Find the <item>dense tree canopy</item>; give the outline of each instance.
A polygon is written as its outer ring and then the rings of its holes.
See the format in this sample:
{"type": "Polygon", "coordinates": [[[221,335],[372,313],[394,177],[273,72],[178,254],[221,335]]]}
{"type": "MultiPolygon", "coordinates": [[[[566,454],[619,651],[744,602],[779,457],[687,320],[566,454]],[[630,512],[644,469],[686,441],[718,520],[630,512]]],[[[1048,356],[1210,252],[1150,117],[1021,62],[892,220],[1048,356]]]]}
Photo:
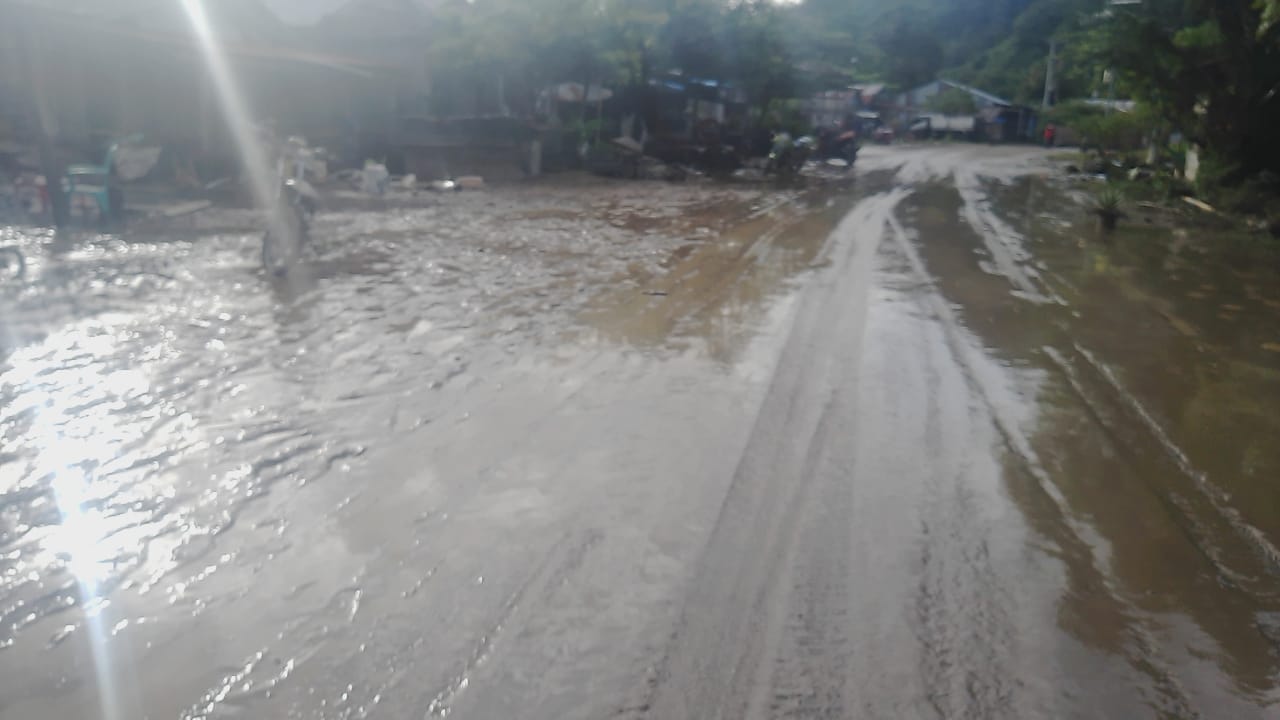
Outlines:
{"type": "Polygon", "coordinates": [[[737,83],[762,114],[775,100],[844,87],[855,81],[882,81],[903,89],[941,77],[963,81],[1016,101],[1037,104],[1043,92],[1050,41],[1057,45],[1058,96],[1065,99],[1115,94],[1144,100],[1171,129],[1180,130],[1242,172],[1280,168],[1280,144],[1273,129],[1280,125],[1280,0],[1151,0],[1118,6],[1104,0],[814,0],[791,4],[760,0],[443,0],[433,5],[432,59],[441,85],[484,86],[476,77],[499,75],[526,89],[569,79],[638,87],[657,74],[674,71],[737,83]],[[1106,69],[1114,70],[1112,83],[1103,82],[1106,69]]]}
{"type": "Polygon", "coordinates": [[[1223,163],[1227,181],[1264,169],[1280,169],[1280,140],[1275,129],[1280,128],[1280,30],[1273,21],[1275,2],[1259,3],[1252,0],[1147,0],[1147,5],[1136,11],[1116,13],[1105,48],[1107,58],[1121,71],[1128,90],[1153,105],[1176,126],[1210,149],[1223,163]]]}

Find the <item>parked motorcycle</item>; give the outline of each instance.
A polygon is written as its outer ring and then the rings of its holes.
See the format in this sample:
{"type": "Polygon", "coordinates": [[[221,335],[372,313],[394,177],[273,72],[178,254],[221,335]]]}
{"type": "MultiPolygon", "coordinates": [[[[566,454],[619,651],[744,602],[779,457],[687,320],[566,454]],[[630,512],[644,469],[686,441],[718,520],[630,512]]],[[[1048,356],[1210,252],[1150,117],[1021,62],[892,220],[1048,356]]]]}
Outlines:
{"type": "Polygon", "coordinates": [[[812,137],[805,136],[794,140],[790,134],[783,132],[775,134],[772,146],[765,169],[765,175],[774,175],[783,180],[791,179],[798,175],[800,171],[813,154],[815,142],[812,137]]]}
{"type": "Polygon", "coordinates": [[[843,161],[843,168],[847,170],[853,167],[860,149],[859,137],[856,131],[837,128],[830,128],[819,131],[817,142],[816,155],[819,159],[843,161]]]}

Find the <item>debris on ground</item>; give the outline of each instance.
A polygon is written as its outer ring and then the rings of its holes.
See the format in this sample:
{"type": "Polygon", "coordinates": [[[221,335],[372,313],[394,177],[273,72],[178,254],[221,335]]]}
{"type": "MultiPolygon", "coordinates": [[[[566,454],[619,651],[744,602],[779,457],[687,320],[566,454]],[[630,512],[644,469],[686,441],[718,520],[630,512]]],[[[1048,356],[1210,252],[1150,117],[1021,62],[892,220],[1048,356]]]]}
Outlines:
{"type": "Polygon", "coordinates": [[[367,160],[362,173],[360,190],[366,194],[380,196],[385,194],[390,177],[387,167],[383,164],[367,160]]]}
{"type": "Polygon", "coordinates": [[[1202,211],[1212,214],[1216,214],[1219,212],[1213,207],[1205,202],[1189,196],[1183,196],[1183,201],[1202,211]]]}
{"type": "Polygon", "coordinates": [[[643,145],[638,141],[630,137],[623,136],[623,137],[614,138],[611,142],[620,149],[637,154],[643,154],[643,145]]]}
{"type": "Polygon", "coordinates": [[[678,182],[687,179],[689,173],[685,169],[675,165],[670,165],[654,158],[645,156],[641,158],[638,165],[637,174],[638,179],[678,182]]]}
{"type": "Polygon", "coordinates": [[[139,202],[131,202],[127,210],[147,217],[168,218],[177,218],[207,209],[213,206],[212,200],[190,200],[188,201],[158,202],[147,203],[139,202]]]}

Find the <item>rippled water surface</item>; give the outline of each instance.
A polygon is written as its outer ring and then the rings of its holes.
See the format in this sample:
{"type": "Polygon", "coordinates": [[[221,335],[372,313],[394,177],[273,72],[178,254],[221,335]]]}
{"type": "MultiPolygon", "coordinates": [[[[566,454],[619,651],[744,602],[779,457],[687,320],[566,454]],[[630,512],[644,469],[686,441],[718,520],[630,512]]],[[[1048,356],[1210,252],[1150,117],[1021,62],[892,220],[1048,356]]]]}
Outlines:
{"type": "MultiPolygon", "coordinates": [[[[432,403],[449,384],[465,384],[491,367],[537,354],[538,343],[577,326],[571,322],[596,291],[590,283],[655,275],[673,247],[705,234],[727,208],[749,211],[753,196],[740,192],[670,194],[663,203],[638,205],[624,193],[561,190],[518,192],[500,202],[481,194],[415,202],[407,209],[338,212],[320,217],[315,233],[315,258],[283,280],[265,277],[258,265],[259,237],[241,213],[207,214],[190,227],[129,237],[79,236],[59,239],[37,232],[8,229],[5,242],[21,245],[30,264],[27,280],[0,287],[0,618],[0,648],[59,645],[80,630],[81,618],[109,605],[178,606],[197,614],[208,599],[197,589],[227,563],[251,564],[272,554],[269,547],[238,547],[229,555],[217,541],[272,492],[288,498],[298,487],[347,474],[372,445],[436,420],[447,410],[432,403]]],[[[257,517],[283,545],[292,537],[287,517],[257,517]]]]}
{"type": "Polygon", "coordinates": [[[866,150],[846,182],[807,188],[595,182],[572,178],[473,193],[332,204],[318,217],[309,258],[284,279],[263,275],[252,214],[222,209],[117,236],[0,229],[0,245],[19,244],[30,264],[25,280],[0,282],[0,718],[428,717],[654,718],[668,708],[751,708],[754,713],[963,717],[1265,717],[1280,704],[1280,454],[1279,267],[1251,239],[1133,221],[1113,236],[1096,236],[1073,188],[1053,177],[1038,150],[951,146],[866,150]]]}

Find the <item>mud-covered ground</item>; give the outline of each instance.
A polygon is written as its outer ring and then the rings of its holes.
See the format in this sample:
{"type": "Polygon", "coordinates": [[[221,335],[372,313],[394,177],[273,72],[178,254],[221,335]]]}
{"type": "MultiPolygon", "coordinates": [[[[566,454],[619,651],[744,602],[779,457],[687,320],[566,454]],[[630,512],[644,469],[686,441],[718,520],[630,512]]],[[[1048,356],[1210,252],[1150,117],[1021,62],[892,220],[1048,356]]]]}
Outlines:
{"type": "Polygon", "coordinates": [[[1272,717],[1280,707],[1280,453],[1280,272],[1247,242],[1137,226],[1104,239],[1039,150],[938,146],[865,150],[851,181],[789,187],[609,182],[576,177],[320,214],[309,260],[283,280],[263,275],[252,217],[227,210],[124,236],[58,238],[10,228],[0,242],[24,247],[30,275],[0,289],[0,718],[473,718],[1272,717]]]}

